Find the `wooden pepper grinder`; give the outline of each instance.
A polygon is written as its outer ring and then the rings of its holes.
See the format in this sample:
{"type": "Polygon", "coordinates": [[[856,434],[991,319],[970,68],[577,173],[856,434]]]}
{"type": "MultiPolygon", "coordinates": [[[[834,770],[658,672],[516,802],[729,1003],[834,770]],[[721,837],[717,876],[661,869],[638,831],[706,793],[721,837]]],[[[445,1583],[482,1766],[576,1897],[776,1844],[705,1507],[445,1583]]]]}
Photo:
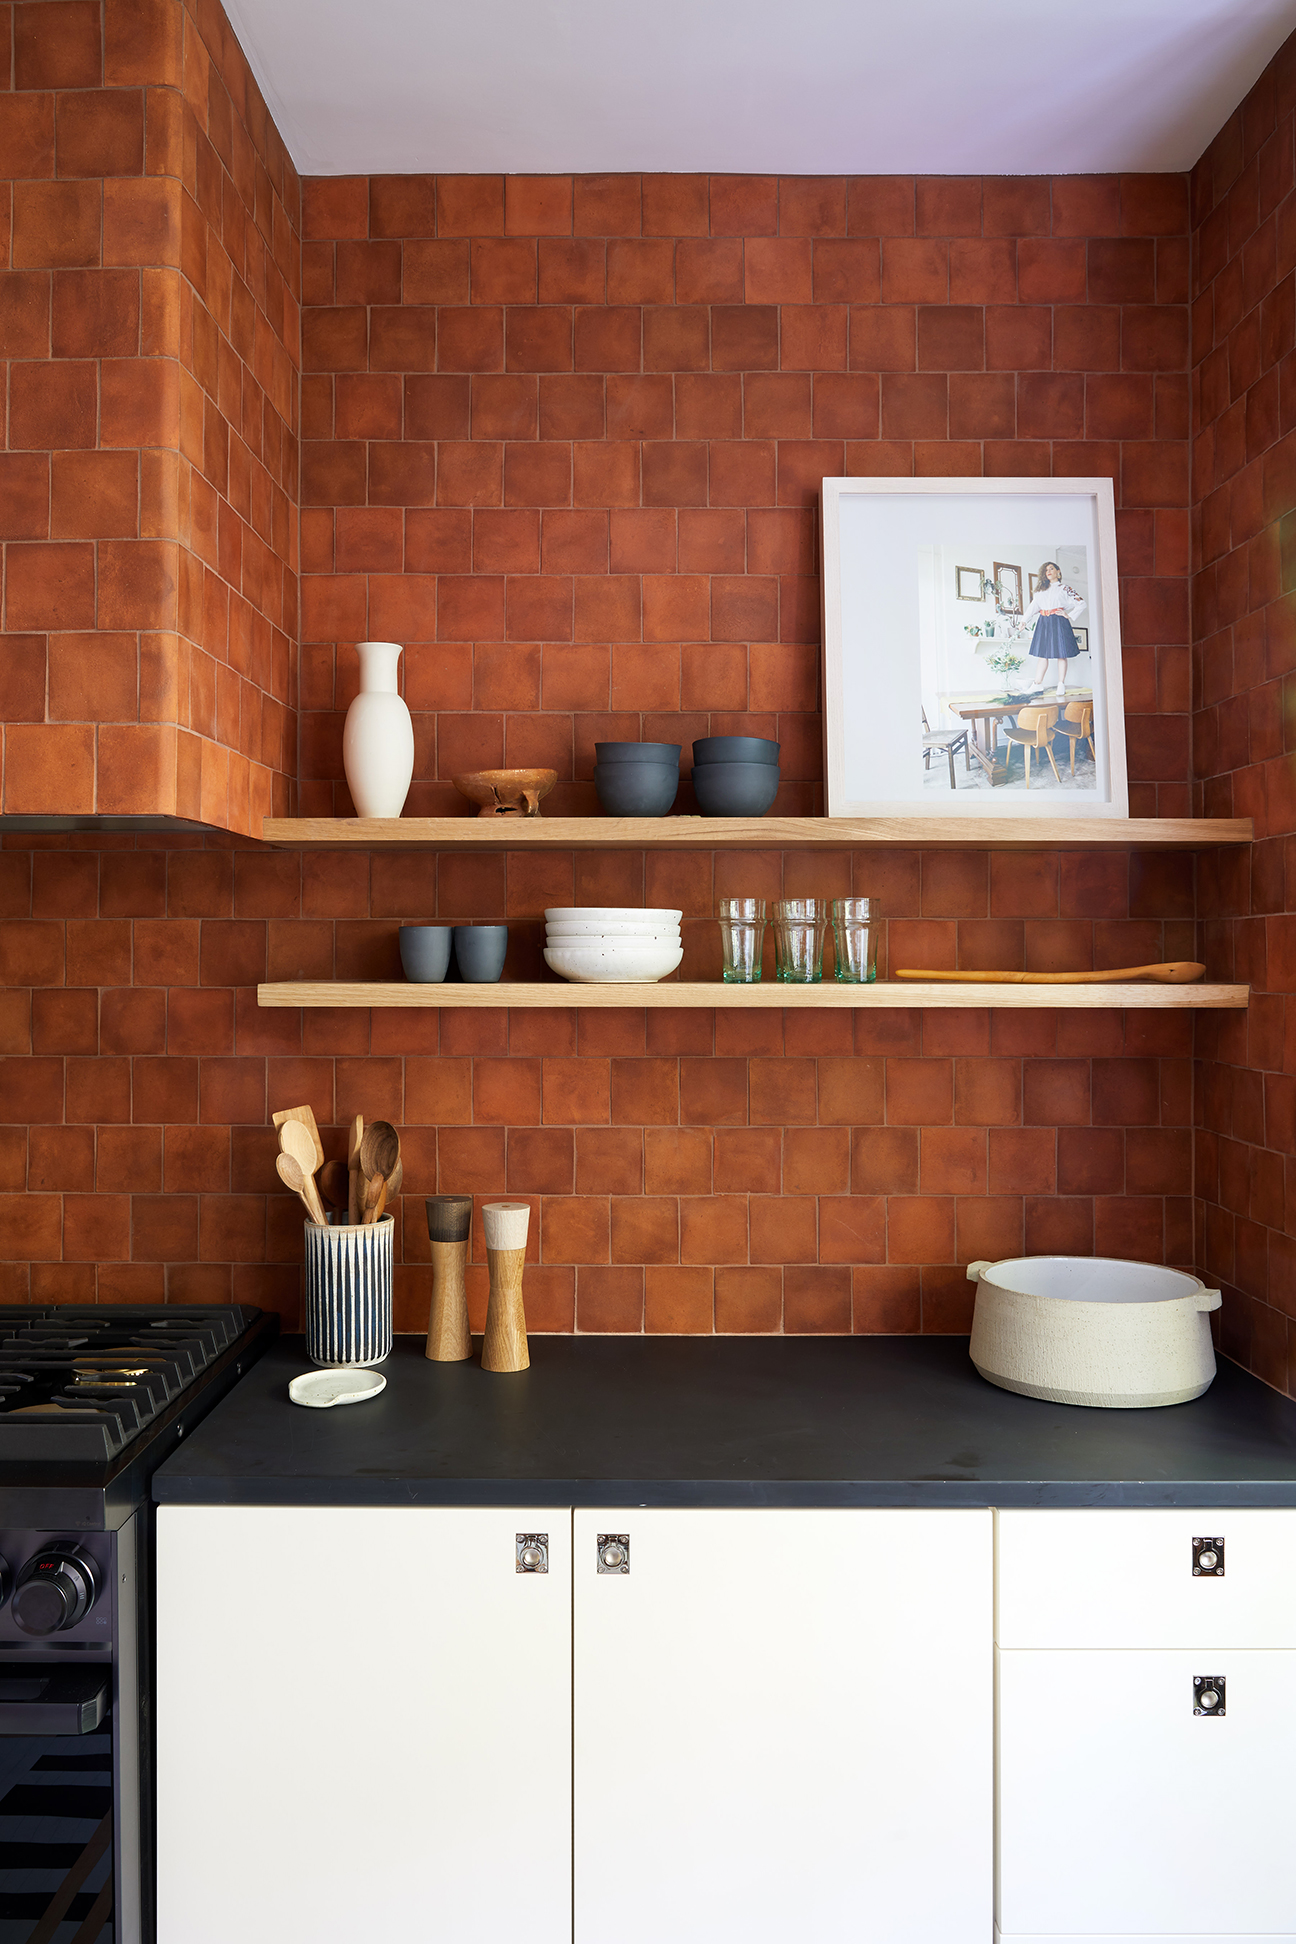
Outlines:
{"type": "Polygon", "coordinates": [[[425,1356],[434,1361],[461,1361],[472,1355],[465,1283],[473,1205],[471,1196],[445,1195],[425,1198],[434,1282],[425,1356]]]}
{"type": "Polygon", "coordinates": [[[489,1273],[489,1301],[482,1357],[482,1369],[499,1372],[519,1371],[530,1367],[522,1289],[524,1259],[530,1212],[529,1203],[506,1202],[483,1205],[483,1214],[489,1273]]]}

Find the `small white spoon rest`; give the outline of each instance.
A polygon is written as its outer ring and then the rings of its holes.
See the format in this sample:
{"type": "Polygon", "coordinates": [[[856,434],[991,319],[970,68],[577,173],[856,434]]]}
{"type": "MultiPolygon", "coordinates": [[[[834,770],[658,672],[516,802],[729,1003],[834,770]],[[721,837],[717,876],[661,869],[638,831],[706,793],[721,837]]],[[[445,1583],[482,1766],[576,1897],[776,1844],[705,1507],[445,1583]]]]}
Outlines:
{"type": "Polygon", "coordinates": [[[288,1395],[294,1403],[313,1408],[324,1409],[367,1401],[377,1396],[386,1386],[386,1378],[383,1373],[370,1369],[316,1369],[297,1376],[288,1385],[288,1395]]]}

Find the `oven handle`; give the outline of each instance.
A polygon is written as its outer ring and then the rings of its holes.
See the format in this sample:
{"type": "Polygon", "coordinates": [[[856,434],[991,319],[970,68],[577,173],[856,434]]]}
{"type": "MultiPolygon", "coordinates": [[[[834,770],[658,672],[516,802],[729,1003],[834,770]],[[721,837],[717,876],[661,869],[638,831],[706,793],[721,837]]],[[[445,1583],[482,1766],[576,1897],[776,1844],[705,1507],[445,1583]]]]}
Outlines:
{"type": "Polygon", "coordinates": [[[59,1663],[17,1668],[7,1665],[0,1673],[0,1737],[35,1736],[77,1736],[91,1733],[100,1726],[109,1710],[111,1687],[111,1667],[84,1668],[59,1663]]]}

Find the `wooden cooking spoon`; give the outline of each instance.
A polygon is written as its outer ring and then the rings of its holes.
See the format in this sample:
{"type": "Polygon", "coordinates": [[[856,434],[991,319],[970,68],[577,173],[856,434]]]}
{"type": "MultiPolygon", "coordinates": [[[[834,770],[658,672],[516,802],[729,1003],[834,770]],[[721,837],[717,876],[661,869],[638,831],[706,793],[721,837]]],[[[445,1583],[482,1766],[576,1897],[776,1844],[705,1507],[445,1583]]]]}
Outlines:
{"type": "Polygon", "coordinates": [[[360,1173],[364,1182],[364,1221],[367,1225],[377,1219],[376,1211],[380,1193],[385,1205],[387,1179],[394,1170],[400,1158],[400,1142],[396,1129],[387,1121],[378,1120],[370,1123],[364,1132],[360,1152],[360,1173]]]}
{"type": "Polygon", "coordinates": [[[324,1163],[316,1178],[321,1197],[330,1207],[339,1212],[348,1211],[350,1175],[345,1162],[340,1160],[329,1160],[324,1163]]]}
{"type": "Polygon", "coordinates": [[[296,1122],[306,1128],[311,1138],[314,1150],[314,1159],[310,1172],[317,1173],[324,1163],[324,1152],[313,1110],[309,1104],[276,1112],[272,1116],[274,1126],[281,1130],[287,1122],[296,1122]]]}
{"type": "Polygon", "coordinates": [[[326,1216],[316,1188],[313,1176],[305,1172],[292,1154],[281,1151],[276,1158],[276,1169],[283,1183],[300,1197],[313,1223],[320,1226],[326,1226],[326,1216]]]}
{"type": "Polygon", "coordinates": [[[296,1162],[302,1173],[311,1183],[311,1192],[323,1210],[314,1179],[316,1167],[315,1146],[308,1128],[298,1121],[284,1121],[279,1130],[281,1151],[290,1156],[296,1162]]]}
{"type": "Polygon", "coordinates": [[[1206,967],[1195,962],[1167,962],[1119,969],[1045,973],[1014,971],[959,971],[912,969],[897,969],[894,975],[897,979],[949,982],[1073,984],[1127,982],[1146,980],[1169,984],[1191,983],[1203,979],[1206,967]]]}

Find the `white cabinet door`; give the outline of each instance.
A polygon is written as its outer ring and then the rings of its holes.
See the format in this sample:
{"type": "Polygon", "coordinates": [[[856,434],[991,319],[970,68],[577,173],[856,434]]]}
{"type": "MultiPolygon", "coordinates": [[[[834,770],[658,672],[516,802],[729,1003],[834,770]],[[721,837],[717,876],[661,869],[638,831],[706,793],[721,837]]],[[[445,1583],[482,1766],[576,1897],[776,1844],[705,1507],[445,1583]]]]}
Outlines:
{"type": "Polygon", "coordinates": [[[570,1511],[565,1510],[163,1507],[158,1514],[158,1944],[361,1944],[361,1940],[470,1944],[570,1944],[570,1511]],[[516,1536],[548,1532],[549,1572],[518,1573],[516,1536]]]}
{"type": "Polygon", "coordinates": [[[575,1944],[978,1944],[988,1944],[992,1917],[992,1529],[988,1511],[639,1510],[576,1512],[573,1524],[575,1699],[575,1944]],[[628,1536],[629,1571],[599,1572],[599,1535],[628,1536]]]}
{"type": "Polygon", "coordinates": [[[999,1927],[1004,1944],[1031,1944],[1060,1935],[1079,1944],[1100,1936],[1234,1939],[1262,1932],[1268,1944],[1296,1938],[1296,1880],[1290,1866],[1290,1834],[1296,1809],[1291,1752],[1296,1743],[1296,1653],[1210,1649],[1198,1651],[999,1652],[999,1927]],[[1215,1718],[1194,1714],[1194,1677],[1225,1677],[1225,1714],[1215,1718]]]}

